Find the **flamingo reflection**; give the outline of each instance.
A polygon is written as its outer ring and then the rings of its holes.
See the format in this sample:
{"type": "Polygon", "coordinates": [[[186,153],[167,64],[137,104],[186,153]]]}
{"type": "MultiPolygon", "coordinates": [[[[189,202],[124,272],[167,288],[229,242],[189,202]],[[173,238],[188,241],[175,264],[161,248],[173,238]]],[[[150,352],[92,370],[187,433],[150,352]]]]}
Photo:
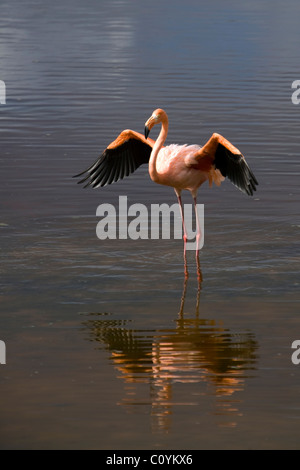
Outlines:
{"type": "Polygon", "coordinates": [[[244,390],[246,380],[251,374],[251,370],[255,369],[257,344],[252,332],[232,332],[221,323],[215,320],[201,318],[199,314],[200,299],[202,280],[202,275],[198,283],[195,311],[192,316],[185,312],[185,305],[188,279],[185,278],[179,312],[173,326],[154,330],[141,330],[129,328],[127,320],[118,319],[113,315],[100,313],[93,314],[93,318],[84,322],[84,326],[89,332],[89,339],[99,343],[110,351],[114,366],[121,373],[120,378],[125,382],[125,395],[121,404],[133,409],[131,405],[142,404],[151,406],[152,423],[156,431],[169,431],[174,405],[201,405],[201,397],[208,394],[215,397],[215,414],[229,417],[227,421],[229,425],[235,425],[235,419],[239,414],[238,405],[239,401],[232,396],[236,393],[244,390]],[[196,388],[192,399],[188,395],[190,388],[180,401],[175,397],[178,384],[185,384],[196,388]]]}

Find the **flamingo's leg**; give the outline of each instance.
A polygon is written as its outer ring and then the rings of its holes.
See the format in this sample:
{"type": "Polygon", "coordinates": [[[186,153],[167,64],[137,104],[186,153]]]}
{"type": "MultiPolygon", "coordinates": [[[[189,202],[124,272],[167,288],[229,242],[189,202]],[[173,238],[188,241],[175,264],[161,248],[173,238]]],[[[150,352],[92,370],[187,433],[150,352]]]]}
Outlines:
{"type": "Polygon", "coordinates": [[[186,251],[187,233],[184,220],[184,214],[181,196],[181,194],[175,190],[177,196],[180,209],[181,216],[182,220],[183,231],[184,249],[184,254],[183,252],[184,259],[184,263],[185,277],[187,278],[189,274],[188,273],[187,262],[186,251]]]}
{"type": "Polygon", "coordinates": [[[199,249],[201,237],[202,236],[201,231],[200,225],[197,208],[197,203],[196,196],[193,197],[194,201],[194,205],[196,220],[196,257],[197,269],[198,279],[201,280],[201,270],[200,266],[199,253],[200,249],[199,249]]]}

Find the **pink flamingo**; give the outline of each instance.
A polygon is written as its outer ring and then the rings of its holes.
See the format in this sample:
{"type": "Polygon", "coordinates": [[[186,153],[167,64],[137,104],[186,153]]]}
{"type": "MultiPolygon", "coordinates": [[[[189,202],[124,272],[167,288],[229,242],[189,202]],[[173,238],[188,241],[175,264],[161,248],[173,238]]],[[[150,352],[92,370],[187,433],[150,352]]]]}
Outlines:
{"type": "Polygon", "coordinates": [[[201,274],[199,259],[199,242],[201,235],[197,211],[197,193],[200,186],[208,180],[211,187],[213,182],[219,186],[226,176],[238,188],[248,195],[253,195],[258,183],[241,152],[226,139],[215,132],[203,147],[196,145],[181,145],[173,144],[164,146],[168,131],[168,115],[163,109],[157,108],[145,123],[145,136],[137,132],[128,129],[123,131],[104,151],[91,167],[90,167],[75,177],[84,176],[78,183],[86,183],[84,187],[90,186],[95,188],[116,182],[132,173],[142,164],[149,164],[149,170],[150,178],[156,183],[173,187],[177,196],[181,213],[183,227],[185,274],[188,276],[186,256],[186,250],[187,234],[185,226],[181,195],[182,190],[189,190],[194,201],[197,231],[196,239],[197,243],[196,257],[199,277],[201,274]],[[162,128],[156,141],[148,138],[149,133],[153,126],[160,123],[162,128]]]}

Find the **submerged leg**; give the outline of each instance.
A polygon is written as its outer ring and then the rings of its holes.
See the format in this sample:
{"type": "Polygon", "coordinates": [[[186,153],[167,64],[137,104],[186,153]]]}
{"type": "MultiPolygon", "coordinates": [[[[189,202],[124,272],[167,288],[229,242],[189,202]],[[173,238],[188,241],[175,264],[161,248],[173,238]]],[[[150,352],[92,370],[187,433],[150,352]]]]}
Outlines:
{"type": "Polygon", "coordinates": [[[199,249],[201,237],[202,236],[201,231],[199,217],[198,218],[197,203],[196,196],[193,197],[194,201],[194,205],[196,220],[196,258],[197,268],[198,280],[201,281],[202,279],[201,269],[200,266],[199,253],[200,249],[199,249]]]}
{"type": "Polygon", "coordinates": [[[197,292],[196,311],[196,316],[198,319],[199,315],[200,297],[201,290],[202,288],[202,284],[203,280],[202,273],[200,265],[199,256],[198,259],[197,265],[198,275],[198,285],[197,292]]]}
{"type": "Polygon", "coordinates": [[[186,276],[185,275],[183,290],[181,300],[179,315],[181,319],[182,318],[184,313],[184,306],[186,297],[187,285],[188,281],[188,277],[186,276]]]}

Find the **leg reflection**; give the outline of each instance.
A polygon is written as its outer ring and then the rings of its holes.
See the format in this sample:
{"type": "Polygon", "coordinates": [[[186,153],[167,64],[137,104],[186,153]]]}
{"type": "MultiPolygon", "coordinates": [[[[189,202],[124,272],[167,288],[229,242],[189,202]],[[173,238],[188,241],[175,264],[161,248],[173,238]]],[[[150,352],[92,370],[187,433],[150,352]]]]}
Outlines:
{"type": "MultiPolygon", "coordinates": [[[[200,295],[202,287],[203,278],[201,268],[200,266],[199,253],[197,259],[198,260],[197,267],[198,275],[197,279],[198,283],[197,286],[196,307],[196,308],[195,314],[197,318],[199,316],[200,300],[200,295]]],[[[180,319],[182,317],[184,313],[184,309],[187,291],[188,279],[185,275],[183,289],[180,306],[179,315],[180,319]]]]}

